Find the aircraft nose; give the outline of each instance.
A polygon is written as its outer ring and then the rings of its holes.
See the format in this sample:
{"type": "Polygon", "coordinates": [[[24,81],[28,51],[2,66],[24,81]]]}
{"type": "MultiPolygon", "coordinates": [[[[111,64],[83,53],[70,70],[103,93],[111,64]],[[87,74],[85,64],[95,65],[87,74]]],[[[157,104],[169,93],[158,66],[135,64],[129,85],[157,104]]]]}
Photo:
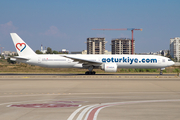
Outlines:
{"type": "Polygon", "coordinates": [[[172,61],[168,61],[167,65],[170,66],[174,65],[176,63],[172,61]]]}
{"type": "Polygon", "coordinates": [[[172,65],[174,65],[176,63],[172,61],[172,65]]]}

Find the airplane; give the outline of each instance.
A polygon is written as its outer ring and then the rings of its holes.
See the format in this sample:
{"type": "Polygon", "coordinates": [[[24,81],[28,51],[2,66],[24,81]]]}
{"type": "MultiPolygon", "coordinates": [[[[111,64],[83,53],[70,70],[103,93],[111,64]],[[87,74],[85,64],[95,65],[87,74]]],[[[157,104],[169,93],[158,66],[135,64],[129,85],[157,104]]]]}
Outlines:
{"type": "Polygon", "coordinates": [[[16,49],[19,56],[17,56],[11,57],[11,60],[29,64],[31,65],[35,65],[44,67],[55,68],[81,68],[90,70],[85,72],[86,75],[93,75],[97,73],[92,69],[101,69],[105,71],[106,72],[117,72],[117,68],[145,68],[160,69],[160,75],[162,75],[162,71],[167,67],[174,65],[174,62],[170,59],[166,57],[162,56],[152,55],[136,55],[118,54],[112,55],[96,54],[89,54],[85,55],[79,54],[36,54],[19,36],[15,33],[10,33],[16,49]]]}

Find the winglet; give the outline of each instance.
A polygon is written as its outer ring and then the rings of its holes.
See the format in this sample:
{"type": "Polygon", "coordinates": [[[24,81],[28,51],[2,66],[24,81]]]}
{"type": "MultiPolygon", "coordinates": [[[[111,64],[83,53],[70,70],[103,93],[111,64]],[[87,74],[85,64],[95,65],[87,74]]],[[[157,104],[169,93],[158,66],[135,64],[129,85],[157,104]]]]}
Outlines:
{"type": "Polygon", "coordinates": [[[10,33],[11,36],[14,43],[16,49],[19,56],[25,56],[32,55],[36,55],[36,54],[23,40],[15,33],[10,33]]]}

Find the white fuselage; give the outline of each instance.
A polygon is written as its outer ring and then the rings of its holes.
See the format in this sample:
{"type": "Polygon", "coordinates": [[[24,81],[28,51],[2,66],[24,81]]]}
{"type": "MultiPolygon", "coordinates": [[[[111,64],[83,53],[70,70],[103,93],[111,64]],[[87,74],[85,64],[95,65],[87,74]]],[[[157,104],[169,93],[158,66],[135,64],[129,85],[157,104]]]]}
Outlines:
{"type": "MultiPolygon", "coordinates": [[[[68,54],[68,56],[73,57],[75,57],[81,59],[85,59],[91,61],[101,62],[101,64],[95,65],[93,66],[99,66],[103,64],[108,64],[112,63],[116,64],[118,68],[164,68],[170,66],[174,64],[175,63],[168,58],[162,56],[150,55],[76,55],[68,54]]],[[[82,63],[76,62],[75,62],[71,59],[65,57],[64,58],[62,54],[54,55],[56,54],[45,54],[41,55],[27,56],[26,57],[31,59],[27,60],[18,60],[18,61],[26,63],[33,65],[36,65],[44,67],[59,68],[84,68],[82,63]]]]}

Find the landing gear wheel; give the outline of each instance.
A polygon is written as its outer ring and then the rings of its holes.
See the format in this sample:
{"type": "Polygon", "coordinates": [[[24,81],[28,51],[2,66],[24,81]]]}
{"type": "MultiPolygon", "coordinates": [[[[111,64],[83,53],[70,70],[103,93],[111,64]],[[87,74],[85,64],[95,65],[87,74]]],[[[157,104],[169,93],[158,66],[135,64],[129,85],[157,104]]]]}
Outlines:
{"type": "Polygon", "coordinates": [[[161,70],[160,75],[163,75],[162,71],[161,70]]]}
{"type": "Polygon", "coordinates": [[[85,75],[95,75],[97,73],[94,71],[87,71],[86,70],[85,75]]]}

